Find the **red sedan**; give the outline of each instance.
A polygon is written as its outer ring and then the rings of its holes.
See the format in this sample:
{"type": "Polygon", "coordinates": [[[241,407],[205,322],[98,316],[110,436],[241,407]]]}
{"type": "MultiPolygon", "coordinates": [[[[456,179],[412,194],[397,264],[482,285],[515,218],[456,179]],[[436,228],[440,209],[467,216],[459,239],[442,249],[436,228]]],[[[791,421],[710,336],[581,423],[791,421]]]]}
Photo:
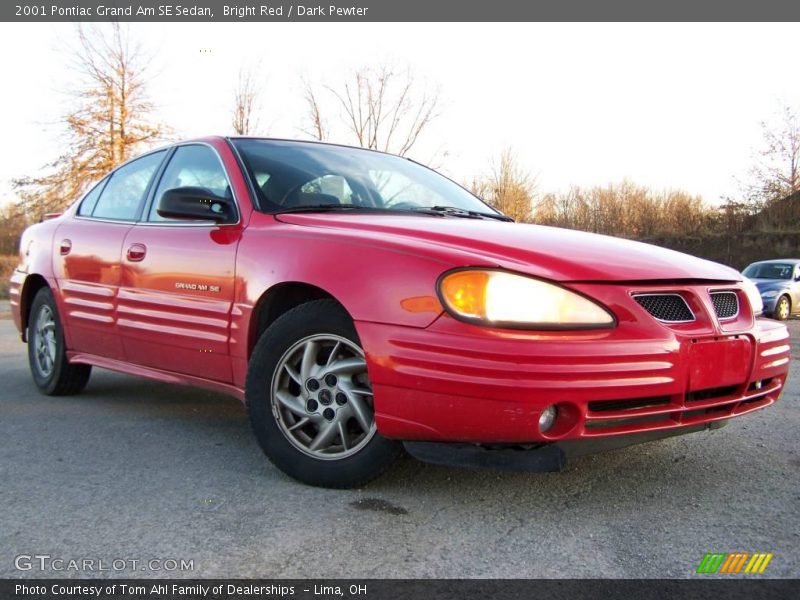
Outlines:
{"type": "Polygon", "coordinates": [[[336,487],[358,486],[383,472],[400,454],[404,443],[418,454],[466,450],[467,462],[492,463],[487,457],[565,448],[591,440],[617,444],[696,430],[774,404],[784,386],[789,364],[788,332],[783,324],[758,318],[762,305],[756,288],[730,268],[653,246],[592,234],[514,223],[453,182],[411,160],[367,150],[307,142],[236,138],[208,138],[182,143],[138,157],[109,174],[63,214],[29,228],[21,238],[20,263],[11,280],[11,308],[28,350],[33,381],[47,395],[75,394],[85,388],[93,366],[231,393],[245,402],[260,446],[278,468],[305,483],[336,487]]]}

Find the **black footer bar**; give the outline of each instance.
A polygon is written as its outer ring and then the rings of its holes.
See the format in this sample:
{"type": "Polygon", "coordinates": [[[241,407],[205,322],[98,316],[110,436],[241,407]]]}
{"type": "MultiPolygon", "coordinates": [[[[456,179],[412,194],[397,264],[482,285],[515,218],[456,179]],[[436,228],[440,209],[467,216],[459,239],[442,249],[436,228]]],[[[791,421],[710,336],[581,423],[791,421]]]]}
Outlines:
{"type": "Polygon", "coordinates": [[[755,600],[800,598],[800,580],[789,580],[725,578],[699,579],[674,580],[617,580],[595,579],[565,580],[403,579],[290,580],[286,579],[240,580],[207,579],[187,580],[149,579],[49,579],[0,580],[0,599],[55,600],[124,599],[170,600],[221,599],[341,600],[452,599],[520,600],[529,598],[547,600],[622,600],[699,599],[718,600],[740,599],[755,600]]]}

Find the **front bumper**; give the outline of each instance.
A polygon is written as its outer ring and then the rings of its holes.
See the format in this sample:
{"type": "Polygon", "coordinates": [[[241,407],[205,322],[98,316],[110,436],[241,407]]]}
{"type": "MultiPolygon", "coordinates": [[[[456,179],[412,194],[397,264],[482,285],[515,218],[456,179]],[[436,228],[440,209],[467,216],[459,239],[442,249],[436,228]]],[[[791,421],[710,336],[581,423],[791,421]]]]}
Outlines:
{"type": "Polygon", "coordinates": [[[778,298],[780,298],[781,294],[777,294],[779,295],[769,298],[765,298],[762,296],[763,307],[763,311],[765,315],[774,315],[777,305],[778,298]]]}
{"type": "Polygon", "coordinates": [[[25,336],[25,324],[22,318],[21,304],[22,300],[21,295],[24,284],[27,274],[15,268],[9,281],[9,300],[12,317],[16,327],[20,333],[23,341],[26,341],[25,336]]]}
{"type": "Polygon", "coordinates": [[[696,322],[669,326],[655,320],[629,296],[635,289],[622,286],[587,284],[572,287],[601,301],[615,312],[620,324],[613,330],[582,332],[533,332],[492,329],[465,324],[444,315],[425,329],[361,322],[356,323],[367,357],[374,394],[378,430],[385,436],[403,440],[456,441],[479,443],[530,443],[592,438],[679,429],[695,430],[700,426],[757,410],[776,402],[783,388],[789,368],[789,337],[785,325],[765,319],[755,319],[744,301],[736,320],[717,323],[705,286],[682,287],[662,286],[658,290],[681,290],[697,316],[696,322]],[[537,428],[540,411],[554,403],[560,410],[555,426],[544,434],[537,428]]]}

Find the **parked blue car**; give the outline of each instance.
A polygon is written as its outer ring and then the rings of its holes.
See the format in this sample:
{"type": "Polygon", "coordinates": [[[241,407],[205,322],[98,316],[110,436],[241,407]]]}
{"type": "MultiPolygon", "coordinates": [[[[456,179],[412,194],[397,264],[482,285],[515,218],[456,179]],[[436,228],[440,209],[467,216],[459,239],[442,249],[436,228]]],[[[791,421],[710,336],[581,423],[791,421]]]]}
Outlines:
{"type": "Polygon", "coordinates": [[[800,311],[800,259],[777,259],[752,263],[742,273],[754,282],[759,290],[764,306],[764,313],[778,320],[784,320],[800,311]]]}

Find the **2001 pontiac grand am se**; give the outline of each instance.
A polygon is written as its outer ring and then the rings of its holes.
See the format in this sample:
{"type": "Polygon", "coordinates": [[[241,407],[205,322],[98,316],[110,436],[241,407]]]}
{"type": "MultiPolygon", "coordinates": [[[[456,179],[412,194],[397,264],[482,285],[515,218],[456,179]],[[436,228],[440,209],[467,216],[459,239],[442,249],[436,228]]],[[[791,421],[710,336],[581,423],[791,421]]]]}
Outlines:
{"type": "Polygon", "coordinates": [[[757,318],[762,306],[756,287],[731,268],[652,246],[598,235],[514,223],[453,182],[410,160],[367,150],[315,143],[241,138],[205,138],[150,152],[115,169],[63,214],[30,227],[21,238],[20,263],[10,282],[13,317],[26,342],[34,382],[46,395],[75,394],[86,386],[92,366],[228,392],[246,401],[255,434],[266,455],[284,472],[309,484],[337,487],[360,485],[383,472],[406,447],[418,456],[464,463],[500,464],[545,455],[559,463],[569,447],[586,441],[624,443],[698,430],[776,402],[786,379],[789,359],[788,332],[782,323],[757,318]]]}

